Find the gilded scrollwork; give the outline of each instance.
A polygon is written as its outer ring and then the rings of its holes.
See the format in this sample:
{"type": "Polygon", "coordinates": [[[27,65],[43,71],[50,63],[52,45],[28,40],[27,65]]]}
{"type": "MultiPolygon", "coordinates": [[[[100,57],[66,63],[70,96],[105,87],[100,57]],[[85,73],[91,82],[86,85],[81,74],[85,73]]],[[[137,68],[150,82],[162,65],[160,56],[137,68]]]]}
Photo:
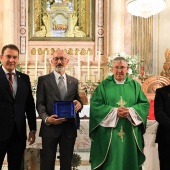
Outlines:
{"type": "Polygon", "coordinates": [[[88,37],[93,35],[88,33],[90,29],[91,31],[92,24],[88,24],[92,21],[92,16],[90,10],[90,5],[95,4],[88,0],[46,0],[48,1],[40,0],[34,0],[28,4],[33,6],[30,7],[33,17],[29,17],[33,19],[33,22],[29,20],[31,27],[29,35],[33,37],[84,37],[88,37]]]}
{"type": "Polygon", "coordinates": [[[81,28],[81,31],[86,32],[86,27],[87,23],[86,16],[86,10],[89,10],[87,9],[86,8],[87,4],[86,6],[87,3],[86,0],[80,0],[82,1],[79,0],[78,3],[78,12],[77,10],[79,21],[78,19],[79,23],[79,27],[81,28]]]}
{"type": "Polygon", "coordinates": [[[165,52],[165,58],[166,60],[163,67],[164,71],[161,72],[161,75],[166,77],[169,78],[170,78],[170,51],[168,48],[165,52]]]}
{"type": "Polygon", "coordinates": [[[41,21],[41,5],[40,1],[35,1],[34,6],[34,30],[35,32],[39,30],[40,30],[41,26],[40,19],[41,21]]]}
{"type": "Polygon", "coordinates": [[[46,31],[47,33],[46,28],[45,26],[41,26],[41,30],[36,32],[35,33],[35,37],[45,37],[46,35],[46,31]]]}
{"type": "MultiPolygon", "coordinates": [[[[78,53],[79,52],[80,52],[79,54],[82,55],[87,55],[89,52],[89,55],[93,55],[93,49],[89,48],[87,49],[81,48],[83,49],[75,48],[77,49],[69,48],[67,49],[62,49],[64,52],[70,55],[78,55],[78,53]]],[[[39,49],[33,48],[31,50],[31,55],[36,55],[36,50],[38,50],[38,55],[42,55],[46,53],[44,52],[47,51],[47,55],[54,55],[52,54],[56,51],[54,50],[61,50],[60,48],[54,49],[56,48],[50,48],[50,49],[46,47],[44,48],[37,48],[39,49]]]]}
{"type": "Polygon", "coordinates": [[[43,22],[46,28],[46,35],[44,36],[48,37],[52,36],[50,23],[49,22],[50,17],[46,12],[43,17],[43,22]]]}
{"type": "Polygon", "coordinates": [[[82,31],[79,30],[79,26],[75,26],[74,32],[73,32],[75,37],[86,37],[86,33],[82,31]]]}
{"type": "Polygon", "coordinates": [[[74,32],[75,26],[77,22],[77,15],[75,14],[73,14],[69,16],[68,21],[68,29],[66,33],[66,36],[69,37],[74,37],[74,32]]]}

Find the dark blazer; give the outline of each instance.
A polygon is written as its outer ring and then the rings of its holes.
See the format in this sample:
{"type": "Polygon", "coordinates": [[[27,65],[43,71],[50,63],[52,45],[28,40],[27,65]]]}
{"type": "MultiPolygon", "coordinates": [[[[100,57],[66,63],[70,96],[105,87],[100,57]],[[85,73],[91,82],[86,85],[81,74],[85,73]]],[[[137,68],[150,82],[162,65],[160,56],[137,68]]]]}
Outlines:
{"type": "Polygon", "coordinates": [[[0,140],[2,141],[6,141],[4,140],[8,139],[12,132],[15,122],[20,137],[24,139],[25,138],[26,140],[26,117],[28,120],[28,122],[30,130],[36,130],[36,118],[35,107],[30,84],[29,76],[20,72],[16,71],[17,79],[17,92],[15,98],[15,100],[10,89],[9,83],[6,76],[4,71],[3,70],[1,66],[0,68],[0,137],[1,135],[0,140]]]}
{"type": "MultiPolygon", "coordinates": [[[[64,131],[68,138],[75,138],[77,135],[77,130],[75,121],[76,120],[63,122],[62,124],[56,125],[46,125],[45,123],[45,119],[55,113],[53,111],[54,101],[61,101],[59,90],[56,82],[54,73],[53,72],[49,74],[44,76],[39,77],[38,81],[37,94],[37,98],[36,107],[40,117],[41,117],[42,121],[40,131],[40,136],[43,137],[57,137],[64,131]]],[[[66,74],[67,82],[67,92],[66,96],[64,100],[66,101],[70,101],[77,100],[83,105],[83,104],[78,93],[78,81],[77,79],[66,74]]],[[[81,121],[80,120],[78,112],[76,115],[77,122],[81,121]]]]}
{"type": "Polygon", "coordinates": [[[159,123],[157,132],[156,141],[157,143],[161,143],[168,144],[170,145],[170,85],[169,85],[162,88],[157,89],[156,92],[155,100],[154,105],[154,109],[155,117],[158,123],[159,123]]]}

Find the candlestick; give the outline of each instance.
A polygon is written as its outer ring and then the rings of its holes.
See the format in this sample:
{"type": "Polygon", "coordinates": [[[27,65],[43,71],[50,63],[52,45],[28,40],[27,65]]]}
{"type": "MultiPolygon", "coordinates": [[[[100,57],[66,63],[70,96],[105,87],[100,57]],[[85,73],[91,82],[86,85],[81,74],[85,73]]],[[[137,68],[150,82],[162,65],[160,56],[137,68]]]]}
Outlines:
{"type": "Polygon", "coordinates": [[[87,67],[88,75],[87,73],[88,77],[87,75],[89,81],[90,69],[89,71],[90,67],[90,57],[89,59],[90,55],[89,57],[89,52],[88,50],[88,55],[87,60],[88,58],[87,63],[87,67]]]}
{"type": "Polygon", "coordinates": [[[100,51],[98,53],[98,80],[100,83],[100,64],[101,60],[100,51]]]}
{"type": "Polygon", "coordinates": [[[144,76],[145,72],[144,70],[144,66],[141,66],[141,76],[144,76]]]}
{"type": "Polygon", "coordinates": [[[44,62],[44,75],[46,75],[46,67],[47,61],[46,63],[47,59],[47,51],[45,49],[44,62]]]}
{"type": "Polygon", "coordinates": [[[141,76],[140,74],[139,79],[141,79],[141,83],[143,83],[145,80],[146,79],[148,78],[148,75],[145,75],[144,64],[144,60],[145,59],[141,58],[141,76]]]}
{"type": "Polygon", "coordinates": [[[80,65],[80,51],[78,51],[78,80],[80,80],[80,72],[81,74],[80,65]]]}
{"type": "Polygon", "coordinates": [[[27,51],[26,49],[25,56],[25,74],[27,74],[27,67],[28,55],[27,51]]]}
{"type": "Polygon", "coordinates": [[[37,69],[38,57],[38,50],[36,48],[36,52],[35,65],[35,78],[33,79],[37,80],[37,69]]]}

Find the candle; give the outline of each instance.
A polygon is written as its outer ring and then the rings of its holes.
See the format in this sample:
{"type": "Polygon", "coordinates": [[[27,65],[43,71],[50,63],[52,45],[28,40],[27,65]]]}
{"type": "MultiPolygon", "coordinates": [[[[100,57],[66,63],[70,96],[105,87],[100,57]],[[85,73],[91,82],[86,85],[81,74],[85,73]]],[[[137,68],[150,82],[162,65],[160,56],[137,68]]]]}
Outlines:
{"type": "Polygon", "coordinates": [[[89,71],[90,67],[90,57],[89,59],[90,55],[89,57],[89,51],[88,51],[87,64],[87,73],[88,71],[87,76],[88,80],[90,80],[89,77],[90,73],[90,69],[89,71]]]}
{"type": "Polygon", "coordinates": [[[36,52],[35,65],[35,76],[34,80],[37,80],[37,70],[38,58],[38,50],[36,48],[36,52]]]}
{"type": "Polygon", "coordinates": [[[27,74],[27,67],[28,55],[27,51],[26,49],[25,56],[25,74],[27,74]]]}
{"type": "Polygon", "coordinates": [[[46,75],[46,66],[47,62],[46,64],[47,58],[47,51],[45,49],[44,62],[44,75],[46,75]]]}
{"type": "Polygon", "coordinates": [[[80,52],[78,50],[78,80],[80,80],[80,72],[81,74],[80,65],[80,52]]]}
{"type": "Polygon", "coordinates": [[[143,77],[145,73],[144,68],[144,66],[141,66],[141,76],[143,77]]]}
{"type": "Polygon", "coordinates": [[[101,61],[100,50],[98,53],[98,80],[100,83],[100,65],[101,61]]]}

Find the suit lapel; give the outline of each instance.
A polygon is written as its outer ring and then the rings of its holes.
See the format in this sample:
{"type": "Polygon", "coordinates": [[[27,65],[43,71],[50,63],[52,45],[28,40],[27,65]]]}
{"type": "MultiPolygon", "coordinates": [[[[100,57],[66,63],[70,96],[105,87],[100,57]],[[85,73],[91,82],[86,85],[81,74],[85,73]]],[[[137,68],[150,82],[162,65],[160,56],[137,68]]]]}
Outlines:
{"type": "Polygon", "coordinates": [[[67,92],[65,98],[67,98],[68,94],[71,94],[71,91],[70,93],[71,88],[70,88],[72,84],[71,77],[66,74],[67,82],[67,92]]]}
{"type": "Polygon", "coordinates": [[[49,74],[49,80],[54,90],[57,97],[57,99],[58,97],[60,101],[61,99],[60,94],[56,81],[54,73],[53,72],[49,74]]]}
{"type": "Polygon", "coordinates": [[[17,89],[15,99],[16,99],[19,94],[22,94],[21,81],[20,75],[18,71],[16,71],[17,81],[17,89]]]}
{"type": "Polygon", "coordinates": [[[4,71],[3,70],[1,65],[0,70],[0,82],[2,82],[2,86],[4,86],[4,87],[7,91],[7,92],[13,99],[13,96],[10,88],[9,83],[6,76],[4,71]]]}
{"type": "MultiPolygon", "coordinates": [[[[58,99],[61,100],[60,94],[56,81],[54,73],[53,72],[49,74],[49,80],[53,88],[58,99]]],[[[66,74],[67,82],[67,92],[65,98],[66,100],[68,96],[68,94],[70,94],[70,92],[71,88],[70,88],[72,85],[72,81],[70,76],[66,74]]]]}

